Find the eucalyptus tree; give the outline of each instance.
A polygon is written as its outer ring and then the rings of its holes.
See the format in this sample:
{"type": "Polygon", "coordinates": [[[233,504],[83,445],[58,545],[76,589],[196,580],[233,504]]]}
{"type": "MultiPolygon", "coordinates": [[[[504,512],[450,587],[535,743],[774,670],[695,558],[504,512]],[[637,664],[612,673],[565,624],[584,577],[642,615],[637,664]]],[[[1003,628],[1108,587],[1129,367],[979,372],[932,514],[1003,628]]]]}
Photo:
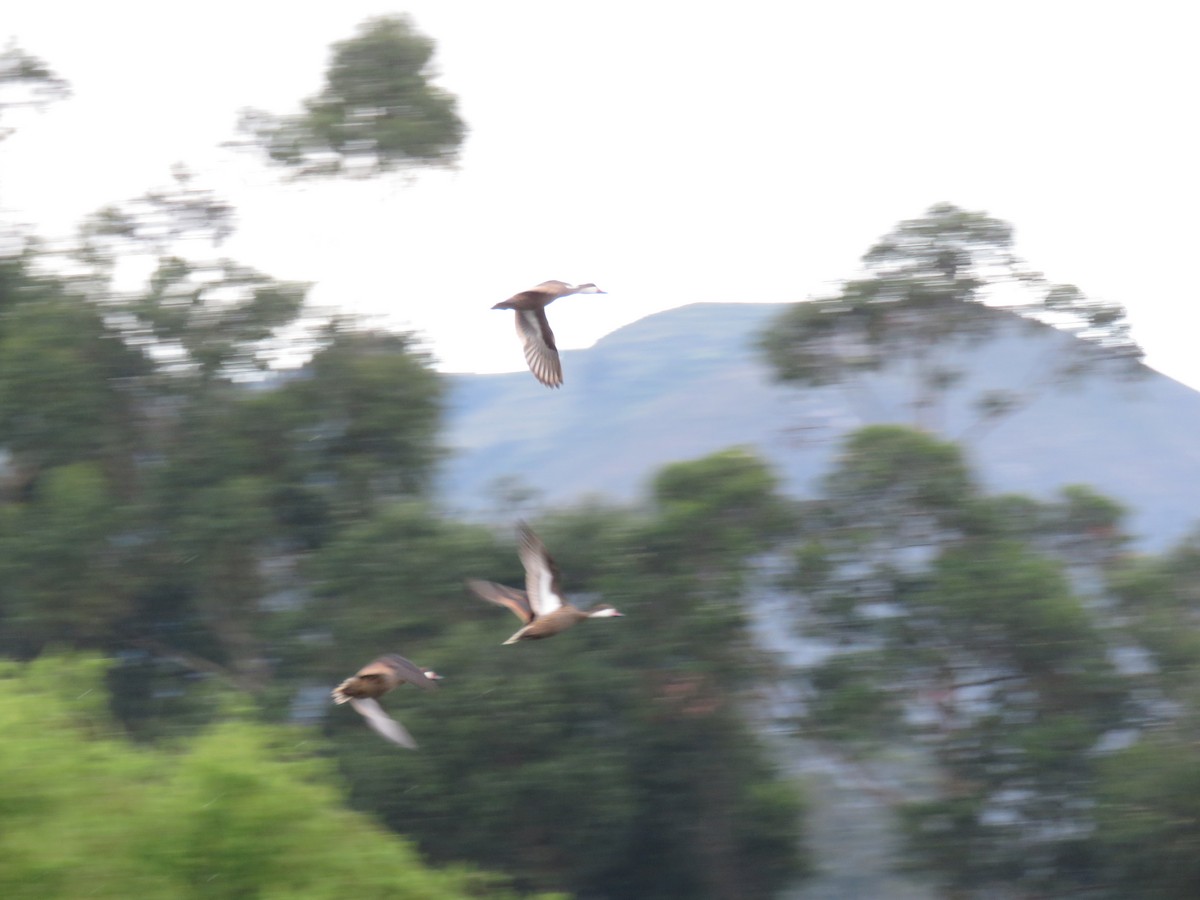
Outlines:
{"type": "MultiPolygon", "coordinates": [[[[438,457],[441,385],[415,336],[376,333],[309,308],[306,284],[276,279],[226,255],[223,248],[235,225],[234,209],[180,165],[168,185],[99,210],[83,223],[71,248],[52,252],[35,242],[0,262],[0,567],[10,575],[0,594],[5,646],[25,656],[54,641],[120,648],[129,665],[111,676],[122,685],[121,710],[132,718],[158,707],[154,696],[195,693],[191,675],[214,674],[258,694],[267,689],[280,656],[279,614],[305,602],[301,558],[390,501],[423,495],[438,457]],[[271,368],[284,358],[310,364],[288,377],[271,368]]],[[[268,157],[307,174],[376,172],[449,162],[464,133],[454,97],[429,83],[433,44],[402,17],[368,21],[356,37],[335,45],[325,90],[298,116],[271,120],[268,157]]],[[[14,48],[0,57],[0,111],[61,96],[67,87],[43,62],[14,48]]]]}
{"type": "Polygon", "coordinates": [[[1056,343],[1053,354],[1021,387],[986,390],[973,397],[977,429],[1035,400],[1039,387],[1099,370],[1124,374],[1137,372],[1142,352],[1132,337],[1121,305],[1089,298],[1074,285],[1054,284],[1028,266],[1014,251],[1013,228],[999,219],[944,203],[933,206],[920,218],[901,222],[862,256],[863,276],[843,283],[838,294],[791,305],[766,329],[759,342],[777,380],[795,385],[861,384],[866,373],[887,371],[908,385],[911,424],[938,429],[940,406],[966,373],[961,353],[1023,320],[1029,328],[1059,327],[1080,338],[1066,352],[1056,343]]]}
{"type": "Polygon", "coordinates": [[[381,815],[392,828],[411,836],[436,860],[468,859],[513,875],[522,886],[610,897],[684,898],[767,897],[808,870],[798,831],[803,799],[774,769],[770,755],[748,722],[746,710],[772,669],[753,648],[746,597],[753,560],[787,524],[786,507],[766,466],[747,451],[736,450],[668,467],[657,475],[643,509],[587,505],[547,514],[535,524],[561,570],[563,591],[584,606],[603,598],[627,614],[608,628],[577,629],[547,641],[502,647],[512,629],[502,610],[482,603],[461,584],[461,577],[481,577],[509,584],[524,582],[513,535],[445,521],[417,501],[391,506],[325,545],[311,560],[315,602],[300,614],[313,633],[324,633],[288,672],[323,672],[336,659],[343,668],[384,649],[410,653],[447,676],[436,698],[410,697],[402,713],[406,725],[437,752],[401,755],[362,741],[360,730],[340,716],[330,720],[333,739],[356,803],[381,815]]]}
{"type": "MultiPolygon", "coordinates": [[[[16,43],[10,43],[0,54],[0,121],[7,114],[23,108],[42,109],[50,103],[70,97],[70,86],[68,82],[52,70],[46,62],[23,50],[16,43]]],[[[10,136],[14,129],[10,127],[0,127],[0,141],[10,136]]]]}
{"type": "Polygon", "coordinates": [[[457,111],[457,98],[433,83],[434,41],[420,33],[408,16],[384,16],[363,22],[356,36],[335,44],[322,92],[304,102],[304,112],[279,117],[259,110],[244,110],[239,128],[251,146],[265,153],[269,162],[289,170],[296,177],[343,176],[369,176],[412,167],[448,165],[453,162],[467,130],[457,111]]]}
{"type": "Polygon", "coordinates": [[[1103,742],[1137,718],[1133,686],[1112,663],[1119,641],[1108,622],[1085,605],[1066,570],[1096,515],[1109,525],[1114,507],[1077,489],[1057,504],[988,495],[980,488],[956,446],[899,426],[872,426],[849,436],[817,499],[806,503],[792,569],[783,583],[795,595],[800,629],[828,642],[829,655],[804,674],[803,733],[826,738],[854,756],[891,743],[923,748],[937,776],[930,793],[895,797],[912,862],[966,896],[1007,885],[1037,892],[1088,887],[1097,857],[1094,814],[1103,742]]]}

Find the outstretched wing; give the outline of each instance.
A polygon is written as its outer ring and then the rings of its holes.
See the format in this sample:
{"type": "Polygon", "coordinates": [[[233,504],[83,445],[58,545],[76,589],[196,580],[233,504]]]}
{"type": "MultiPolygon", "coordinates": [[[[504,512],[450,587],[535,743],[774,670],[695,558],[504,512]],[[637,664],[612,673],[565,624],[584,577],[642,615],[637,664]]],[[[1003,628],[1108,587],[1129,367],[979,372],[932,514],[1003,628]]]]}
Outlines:
{"type": "Polygon", "coordinates": [[[407,659],[396,654],[390,654],[380,658],[362,670],[359,675],[368,674],[381,668],[390,672],[394,683],[407,682],[425,690],[431,690],[437,687],[435,681],[426,676],[425,671],[407,659]]]}
{"type": "Polygon", "coordinates": [[[385,738],[399,745],[409,749],[417,749],[417,743],[400,723],[387,715],[375,700],[367,698],[354,698],[350,700],[354,709],[362,715],[370,727],[385,738]]]}
{"type": "Polygon", "coordinates": [[[557,567],[541,540],[525,523],[521,522],[519,526],[520,541],[519,557],[526,571],[526,586],[530,607],[536,617],[545,616],[562,607],[563,603],[559,586],[559,572],[557,567]]]}
{"type": "Polygon", "coordinates": [[[543,308],[539,307],[530,309],[515,309],[517,331],[523,341],[525,358],[531,371],[542,384],[552,388],[558,388],[563,382],[563,377],[560,358],[556,346],[554,336],[543,308]]]}
{"type": "Polygon", "coordinates": [[[533,616],[526,592],[488,581],[470,579],[466,581],[467,587],[483,599],[493,603],[507,607],[526,624],[533,620],[533,616]]]}

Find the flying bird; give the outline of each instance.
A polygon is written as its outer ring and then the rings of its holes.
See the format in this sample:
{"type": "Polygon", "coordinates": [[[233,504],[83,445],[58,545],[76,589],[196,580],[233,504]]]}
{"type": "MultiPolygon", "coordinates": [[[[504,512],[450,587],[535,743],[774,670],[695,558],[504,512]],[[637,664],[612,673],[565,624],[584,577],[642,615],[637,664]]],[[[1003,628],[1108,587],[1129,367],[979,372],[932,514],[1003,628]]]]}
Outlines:
{"type": "Polygon", "coordinates": [[[559,570],[540,539],[523,521],[519,526],[520,543],[519,555],[526,572],[526,591],[487,581],[471,579],[466,582],[467,587],[483,599],[509,608],[523,622],[523,626],[503,644],[510,644],[525,640],[534,640],[552,637],[585,619],[623,616],[609,604],[600,604],[585,612],[564,600],[559,585],[559,570]]]}
{"type": "Polygon", "coordinates": [[[554,337],[545,313],[545,307],[556,299],[573,294],[601,294],[606,293],[593,284],[570,285],[561,281],[550,280],[517,294],[493,306],[492,309],[513,309],[515,313],[516,329],[523,342],[526,361],[532,373],[542,384],[557,389],[563,382],[561,364],[554,337]]]}
{"type": "Polygon", "coordinates": [[[333,701],[338,704],[348,703],[365,718],[368,725],[382,736],[401,746],[416,750],[416,742],[402,725],[384,712],[377,699],[406,681],[425,690],[432,690],[442,677],[430,669],[419,667],[399,655],[389,654],[378,658],[362,668],[332,691],[333,701]]]}

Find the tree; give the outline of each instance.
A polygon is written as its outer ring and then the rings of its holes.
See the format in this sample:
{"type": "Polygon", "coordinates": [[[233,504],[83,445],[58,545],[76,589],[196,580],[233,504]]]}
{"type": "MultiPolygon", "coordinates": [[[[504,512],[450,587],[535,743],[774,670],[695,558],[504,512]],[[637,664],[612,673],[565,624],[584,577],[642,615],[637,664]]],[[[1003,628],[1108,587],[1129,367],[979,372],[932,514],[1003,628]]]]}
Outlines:
{"type": "Polygon", "coordinates": [[[0,606],[4,624],[0,646],[19,656],[33,655],[49,642],[67,642],[80,646],[104,646],[113,624],[129,614],[137,582],[130,569],[131,554],[117,539],[129,526],[128,511],[115,502],[104,477],[95,465],[83,462],[52,468],[40,480],[34,500],[0,507],[0,606]]]}
{"type": "Polygon", "coordinates": [[[265,152],[269,161],[292,171],[296,177],[351,175],[370,176],[419,165],[445,165],[452,162],[466,132],[454,96],[432,84],[433,41],[420,34],[407,16],[385,16],[364,22],[355,37],[335,44],[323,91],[305,102],[303,114],[279,117],[257,110],[244,110],[240,128],[254,146],[265,152]]]}
{"type": "Polygon", "coordinates": [[[1156,733],[1143,735],[1138,742],[1105,760],[1098,812],[1098,840],[1111,897],[1139,896],[1152,900],[1186,900],[1200,891],[1200,868],[1195,850],[1200,834],[1200,754],[1197,750],[1196,707],[1193,702],[1186,720],[1156,733]]]}
{"type": "Polygon", "coordinates": [[[106,663],[94,658],[54,655],[24,666],[6,662],[0,669],[0,725],[7,736],[0,749],[0,890],[9,898],[129,897],[150,898],[264,897],[331,898],[346,895],[418,899],[511,896],[497,879],[460,868],[439,870],[426,867],[405,841],[386,833],[367,818],[342,807],[330,766],[300,750],[302,732],[229,720],[181,750],[135,748],[122,739],[106,715],[102,676],[106,663]]]}
{"type": "Polygon", "coordinates": [[[1200,534],[1192,534],[1160,556],[1123,557],[1110,565],[1107,598],[1114,604],[1113,615],[1120,623],[1119,650],[1137,702],[1117,749],[1102,760],[1095,818],[1099,878],[1105,882],[1112,897],[1134,896],[1170,900],[1194,896],[1200,885],[1194,849],[1200,837],[1200,784],[1196,774],[1200,769],[1200,698],[1195,687],[1200,667],[1200,534]]]}
{"type": "MultiPolygon", "coordinates": [[[[862,257],[866,277],[845,282],[837,296],[791,305],[763,334],[760,344],[778,380],[803,386],[856,382],[863,373],[884,370],[910,373],[912,423],[935,428],[937,408],[964,373],[949,351],[967,349],[1014,321],[1011,313],[1071,331],[1081,339],[1069,359],[1052,361],[1037,378],[1054,380],[1079,376],[1105,365],[1132,373],[1143,354],[1131,336],[1122,306],[1089,299],[1075,286],[1050,284],[1041,274],[1030,270],[1014,252],[1012,227],[982,213],[965,211],[949,204],[937,204],[921,218],[902,222],[862,257]]],[[[1033,400],[1032,384],[1025,391],[988,391],[975,398],[977,429],[1033,400]]]]}
{"type": "Polygon", "coordinates": [[[307,366],[308,376],[285,387],[308,412],[307,426],[312,472],[335,486],[336,503],[348,513],[362,515],[388,500],[422,495],[428,487],[441,453],[436,438],[441,421],[444,386],[414,335],[366,331],[343,319],[328,325],[320,339],[323,344],[307,366]]]}
{"type": "Polygon", "coordinates": [[[1114,526],[1112,502],[1076,488],[1059,505],[983,495],[956,446],[898,426],[873,426],[848,436],[838,462],[822,483],[822,496],[808,505],[787,586],[796,593],[800,629],[827,637],[832,654],[806,672],[804,733],[833,740],[850,754],[868,753],[877,745],[918,746],[935,765],[939,778],[934,797],[897,799],[912,864],[937,873],[949,889],[965,895],[1003,884],[1029,890],[1071,890],[1092,885],[1096,857],[1094,806],[1100,778],[1096,749],[1110,731],[1126,725],[1135,713],[1131,689],[1112,665],[1109,635],[1073,591],[1064,566],[1080,517],[1114,526]]]}
{"type": "Polygon", "coordinates": [[[10,576],[0,590],[4,646],[25,658],[51,643],[122,649],[144,678],[120,709],[132,719],[163,706],[150,701],[167,686],[202,696],[204,689],[181,675],[216,674],[258,694],[270,685],[280,607],[301,603],[306,585],[296,573],[302,556],[330,539],[338,527],[369,517],[385,501],[423,495],[437,459],[442,387],[414,336],[371,332],[344,318],[319,326],[304,319],[305,286],[281,282],[211,254],[232,229],[232,210],[180,169],[172,185],[101,211],[83,227],[72,274],[49,276],[38,270],[68,268],[34,246],[0,264],[0,568],[10,576]],[[116,289],[112,278],[118,260],[149,260],[154,271],[141,289],[116,289]],[[268,372],[271,351],[281,346],[315,355],[304,369],[286,378],[268,372]]]}
{"type": "Polygon", "coordinates": [[[84,461],[100,462],[124,495],[131,489],[128,461],[137,414],[130,386],[151,368],[142,352],[125,344],[109,326],[102,311],[60,278],[34,273],[38,255],[28,252],[0,263],[0,436],[10,456],[9,495],[31,489],[39,474],[48,467],[84,461]]]}
{"type": "Polygon", "coordinates": [[[231,259],[213,255],[234,230],[232,207],[208,190],[194,184],[194,177],[183,167],[174,168],[171,184],[122,204],[111,204],[92,215],[81,227],[78,242],[71,255],[85,267],[78,280],[90,303],[103,308],[106,324],[130,346],[146,353],[163,379],[155,386],[185,389],[215,381],[247,380],[268,368],[270,342],[286,328],[299,328],[308,285],[279,281],[231,259]],[[153,271],[140,290],[122,291],[112,286],[115,263],[137,259],[153,264],[153,271]]]}
{"type": "MultiPolygon", "coordinates": [[[[16,44],[11,44],[0,52],[0,119],[9,110],[24,108],[44,108],[48,103],[67,98],[71,92],[68,82],[56,74],[45,62],[22,50],[16,44]]],[[[0,127],[0,142],[12,134],[13,129],[0,127]]]]}
{"type": "Polygon", "coordinates": [[[765,897],[806,870],[796,831],[803,804],[792,786],[779,777],[741,708],[769,670],[754,651],[742,596],[753,558],[779,529],[782,512],[773,477],[761,461],[740,449],[671,467],[659,473],[646,511],[590,506],[557,512],[536,524],[564,574],[563,588],[582,605],[600,596],[628,615],[606,627],[589,623],[538,645],[500,646],[512,629],[497,609],[481,603],[444,575],[448,571],[519,585],[524,577],[509,533],[498,541],[483,530],[441,521],[419,504],[392,506],[343,534],[313,559],[316,602],[303,619],[330,634],[330,643],[315,645],[313,666],[356,666],[374,653],[398,650],[446,675],[437,697],[397,697],[398,713],[418,740],[438,747],[436,752],[400,755],[378,740],[364,744],[362,722],[352,716],[332,720],[340,760],[356,801],[414,839],[435,860],[469,859],[514,875],[522,886],[600,895],[657,898],[765,897]]]}

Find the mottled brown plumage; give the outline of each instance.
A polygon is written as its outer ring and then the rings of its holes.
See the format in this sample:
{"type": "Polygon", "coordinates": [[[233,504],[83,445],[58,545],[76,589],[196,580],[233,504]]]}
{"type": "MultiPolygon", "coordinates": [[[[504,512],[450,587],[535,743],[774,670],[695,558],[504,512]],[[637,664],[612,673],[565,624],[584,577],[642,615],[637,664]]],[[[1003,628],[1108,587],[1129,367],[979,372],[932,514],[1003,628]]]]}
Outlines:
{"type": "Polygon", "coordinates": [[[417,744],[400,723],[387,715],[376,700],[403,683],[409,683],[426,690],[434,689],[441,676],[430,669],[419,667],[399,655],[391,654],[380,657],[368,664],[333,690],[332,696],[335,703],[342,704],[348,702],[364,717],[370,727],[386,738],[409,749],[417,749],[417,744]]]}
{"type": "Polygon", "coordinates": [[[465,582],[471,590],[483,599],[508,608],[525,624],[505,642],[505,644],[551,637],[573,626],[583,619],[622,616],[619,612],[609,604],[601,604],[585,612],[563,599],[559,585],[559,570],[540,539],[523,521],[519,526],[520,542],[519,555],[526,572],[526,591],[487,581],[472,579],[465,582]]]}
{"type": "Polygon", "coordinates": [[[494,305],[493,309],[514,309],[517,331],[523,342],[525,357],[531,371],[542,384],[557,389],[563,382],[561,364],[554,337],[545,313],[545,307],[558,298],[579,293],[606,293],[590,283],[573,286],[557,280],[550,280],[515,295],[506,300],[494,305]]]}

